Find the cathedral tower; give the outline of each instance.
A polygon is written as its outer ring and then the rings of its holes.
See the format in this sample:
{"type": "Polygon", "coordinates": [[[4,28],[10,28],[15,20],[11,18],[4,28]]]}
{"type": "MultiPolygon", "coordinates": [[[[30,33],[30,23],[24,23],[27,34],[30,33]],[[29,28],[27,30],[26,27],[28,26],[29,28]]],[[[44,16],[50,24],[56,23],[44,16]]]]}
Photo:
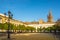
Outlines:
{"type": "Polygon", "coordinates": [[[53,22],[53,18],[51,10],[50,9],[48,16],[47,15],[48,21],[46,22],[51,22],[49,23],[53,22]]]}

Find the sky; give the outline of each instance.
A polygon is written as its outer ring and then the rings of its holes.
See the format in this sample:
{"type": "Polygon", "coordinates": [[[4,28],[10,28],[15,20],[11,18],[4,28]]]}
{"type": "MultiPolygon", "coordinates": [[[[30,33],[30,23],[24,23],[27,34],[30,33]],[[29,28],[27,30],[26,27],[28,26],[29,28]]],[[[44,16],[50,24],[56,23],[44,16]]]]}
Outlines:
{"type": "Polygon", "coordinates": [[[47,21],[47,15],[49,14],[49,10],[53,11],[52,12],[54,22],[55,21],[60,18],[60,0],[0,0],[0,13],[5,14],[3,13],[8,13],[8,11],[12,11],[10,12],[14,15],[13,16],[14,19],[26,22],[27,21],[31,22],[32,21],[39,21],[40,19],[44,19],[42,20],[47,21]]]}

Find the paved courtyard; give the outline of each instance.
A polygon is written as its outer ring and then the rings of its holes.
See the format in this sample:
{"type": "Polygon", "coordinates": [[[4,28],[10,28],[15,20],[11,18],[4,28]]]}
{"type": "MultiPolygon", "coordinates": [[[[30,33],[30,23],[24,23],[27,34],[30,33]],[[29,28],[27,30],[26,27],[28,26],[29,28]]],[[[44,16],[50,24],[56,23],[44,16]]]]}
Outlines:
{"type": "MultiPolygon", "coordinates": [[[[11,34],[10,38],[11,36],[11,39],[9,40],[59,40],[55,35],[48,33],[20,33],[18,34],[11,34]]],[[[8,40],[7,37],[7,35],[3,36],[0,36],[0,40],[8,40]]]]}

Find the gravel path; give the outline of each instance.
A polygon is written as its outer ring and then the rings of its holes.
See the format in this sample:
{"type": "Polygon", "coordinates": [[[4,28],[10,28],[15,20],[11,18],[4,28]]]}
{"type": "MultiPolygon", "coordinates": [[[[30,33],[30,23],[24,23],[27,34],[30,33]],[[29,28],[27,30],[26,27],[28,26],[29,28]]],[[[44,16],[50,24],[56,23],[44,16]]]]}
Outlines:
{"type": "MultiPolygon", "coordinates": [[[[58,40],[60,39],[56,38],[57,37],[52,34],[48,33],[21,33],[19,34],[11,34],[10,38],[11,36],[11,39],[9,40],[58,40]]],[[[2,36],[4,37],[0,37],[0,40],[7,40],[7,36],[2,36]]]]}

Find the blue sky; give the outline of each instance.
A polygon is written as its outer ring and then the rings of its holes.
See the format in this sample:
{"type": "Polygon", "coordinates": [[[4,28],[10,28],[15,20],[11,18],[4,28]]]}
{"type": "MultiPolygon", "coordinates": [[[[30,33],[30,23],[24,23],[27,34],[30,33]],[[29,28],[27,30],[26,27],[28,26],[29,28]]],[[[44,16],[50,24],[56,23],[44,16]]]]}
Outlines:
{"type": "Polygon", "coordinates": [[[47,16],[49,13],[50,8],[52,10],[52,14],[55,22],[59,17],[60,19],[60,0],[0,0],[0,13],[2,13],[2,14],[6,12],[6,13],[10,10],[12,12],[13,16],[13,18],[18,20],[25,21],[39,21],[39,19],[44,19],[42,20],[47,21],[47,16]]]}

